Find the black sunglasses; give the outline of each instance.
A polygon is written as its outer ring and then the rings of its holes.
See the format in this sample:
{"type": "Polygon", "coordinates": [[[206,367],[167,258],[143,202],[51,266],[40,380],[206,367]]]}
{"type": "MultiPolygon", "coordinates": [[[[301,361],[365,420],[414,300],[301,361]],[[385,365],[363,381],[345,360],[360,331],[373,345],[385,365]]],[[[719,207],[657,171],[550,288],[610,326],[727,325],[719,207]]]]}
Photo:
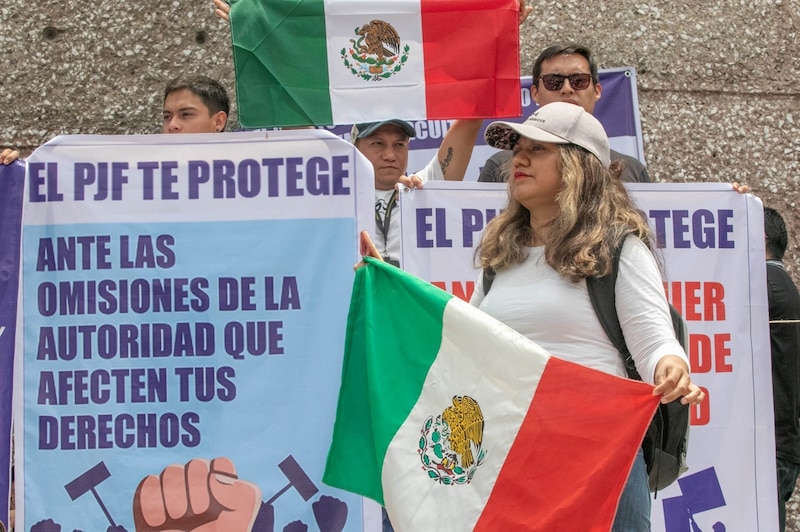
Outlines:
{"type": "Polygon", "coordinates": [[[577,90],[583,90],[589,87],[592,77],[590,74],[582,73],[570,74],[572,75],[549,74],[540,76],[540,78],[543,82],[543,86],[550,91],[554,91],[561,90],[565,79],[568,79],[572,89],[577,90]]]}

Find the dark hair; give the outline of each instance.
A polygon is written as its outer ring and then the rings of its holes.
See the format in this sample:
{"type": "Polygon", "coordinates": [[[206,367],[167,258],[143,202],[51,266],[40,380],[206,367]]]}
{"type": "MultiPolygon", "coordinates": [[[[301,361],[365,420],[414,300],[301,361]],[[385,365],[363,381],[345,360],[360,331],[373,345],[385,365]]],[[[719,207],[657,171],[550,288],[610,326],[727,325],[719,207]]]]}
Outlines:
{"type": "Polygon", "coordinates": [[[788,236],[786,226],[784,220],[778,211],[769,207],[764,207],[764,223],[766,252],[769,258],[777,260],[782,260],[786,250],[788,242],[788,236]]]}
{"type": "Polygon", "coordinates": [[[544,61],[560,55],[569,54],[578,54],[584,57],[588,63],[593,83],[598,83],[598,68],[594,58],[589,48],[575,43],[565,42],[559,42],[550,45],[540,53],[534,62],[532,68],[532,76],[534,85],[538,85],[538,81],[541,74],[541,66],[544,61]]]}
{"type": "Polygon", "coordinates": [[[164,92],[164,101],[172,93],[184,89],[188,90],[200,98],[209,110],[211,115],[223,110],[228,116],[230,113],[230,103],[229,98],[225,89],[219,82],[206,76],[198,75],[193,76],[179,77],[172,80],[166,85],[164,92]]]}

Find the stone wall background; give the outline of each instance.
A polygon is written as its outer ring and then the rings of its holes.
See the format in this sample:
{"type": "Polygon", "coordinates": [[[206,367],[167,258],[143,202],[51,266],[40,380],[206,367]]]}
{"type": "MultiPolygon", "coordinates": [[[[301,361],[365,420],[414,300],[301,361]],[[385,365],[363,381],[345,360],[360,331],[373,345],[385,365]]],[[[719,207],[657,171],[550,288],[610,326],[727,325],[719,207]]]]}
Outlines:
{"type": "MultiPolygon", "coordinates": [[[[603,67],[628,66],[636,67],[647,164],[651,175],[662,181],[738,181],[749,183],[756,195],[782,212],[792,228],[790,269],[800,271],[798,239],[800,224],[793,193],[800,174],[800,100],[797,77],[800,72],[800,0],[637,1],[633,0],[550,0],[535,2],[534,14],[522,27],[521,73],[528,74],[533,58],[547,43],[561,38],[589,44],[603,67]]],[[[7,0],[0,5],[0,145],[17,145],[26,154],[57,134],[157,133],[164,82],[183,73],[203,73],[218,79],[234,94],[232,54],[227,24],[214,17],[211,0],[154,0],[91,2],[72,0],[7,0]]]]}
{"type": "MultiPolygon", "coordinates": [[[[521,73],[526,74],[537,53],[553,40],[575,40],[591,46],[602,67],[631,66],[636,68],[647,165],[652,177],[665,182],[739,181],[749,184],[756,195],[783,214],[790,228],[790,247],[785,260],[796,281],[800,281],[800,222],[795,193],[800,171],[800,0],[649,0],[534,0],[534,14],[522,27],[521,73]]],[[[152,0],[91,2],[72,0],[5,0],[0,6],[0,146],[16,145],[24,155],[58,134],[126,134],[159,132],[163,85],[171,78],[185,73],[202,73],[220,80],[234,97],[234,78],[228,26],[213,15],[212,0],[152,0]]],[[[796,496],[788,530],[800,531],[796,496]]],[[[231,126],[237,127],[235,109],[231,126]]]]}

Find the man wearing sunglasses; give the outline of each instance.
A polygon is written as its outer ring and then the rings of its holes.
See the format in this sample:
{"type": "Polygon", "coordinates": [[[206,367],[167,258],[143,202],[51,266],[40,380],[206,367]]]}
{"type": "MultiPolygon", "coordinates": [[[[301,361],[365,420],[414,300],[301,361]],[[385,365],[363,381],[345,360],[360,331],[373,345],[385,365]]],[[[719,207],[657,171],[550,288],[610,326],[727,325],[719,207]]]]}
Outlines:
{"type": "MultiPolygon", "coordinates": [[[[597,76],[597,65],[589,49],[574,43],[554,43],[542,51],[533,64],[532,71],[533,84],[531,90],[533,100],[540,106],[559,101],[580,105],[589,113],[593,113],[597,100],[601,98],[602,89],[597,76]]],[[[611,162],[621,161],[622,165],[621,179],[625,182],[651,182],[650,177],[642,163],[630,156],[611,150],[611,162]]],[[[484,165],[478,180],[482,182],[503,182],[508,177],[501,172],[504,164],[511,159],[511,151],[503,150],[489,158],[484,165]]]]}

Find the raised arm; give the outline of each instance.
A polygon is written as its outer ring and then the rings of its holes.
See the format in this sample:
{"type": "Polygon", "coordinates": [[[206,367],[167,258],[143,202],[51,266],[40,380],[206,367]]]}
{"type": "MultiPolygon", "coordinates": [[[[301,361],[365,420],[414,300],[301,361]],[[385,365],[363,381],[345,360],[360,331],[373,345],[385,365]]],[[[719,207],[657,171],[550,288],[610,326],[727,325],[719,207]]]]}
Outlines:
{"type": "MultiPolygon", "coordinates": [[[[461,119],[454,122],[448,130],[438,151],[438,157],[444,179],[454,181],[460,181],[464,179],[483,120],[479,119],[461,119]]],[[[532,7],[527,5],[527,0],[519,0],[519,25],[523,23],[533,11],[532,7]]]]}
{"type": "Polygon", "coordinates": [[[438,151],[438,160],[445,180],[459,181],[463,180],[472,155],[477,136],[483,122],[481,119],[463,119],[453,122],[446,134],[438,151]]]}
{"type": "Polygon", "coordinates": [[[432,160],[425,168],[414,174],[401,176],[399,182],[410,188],[423,188],[426,180],[440,180],[463,181],[473,150],[477,136],[483,122],[483,119],[461,119],[453,122],[447,131],[437,152],[436,161],[432,160]]]}

